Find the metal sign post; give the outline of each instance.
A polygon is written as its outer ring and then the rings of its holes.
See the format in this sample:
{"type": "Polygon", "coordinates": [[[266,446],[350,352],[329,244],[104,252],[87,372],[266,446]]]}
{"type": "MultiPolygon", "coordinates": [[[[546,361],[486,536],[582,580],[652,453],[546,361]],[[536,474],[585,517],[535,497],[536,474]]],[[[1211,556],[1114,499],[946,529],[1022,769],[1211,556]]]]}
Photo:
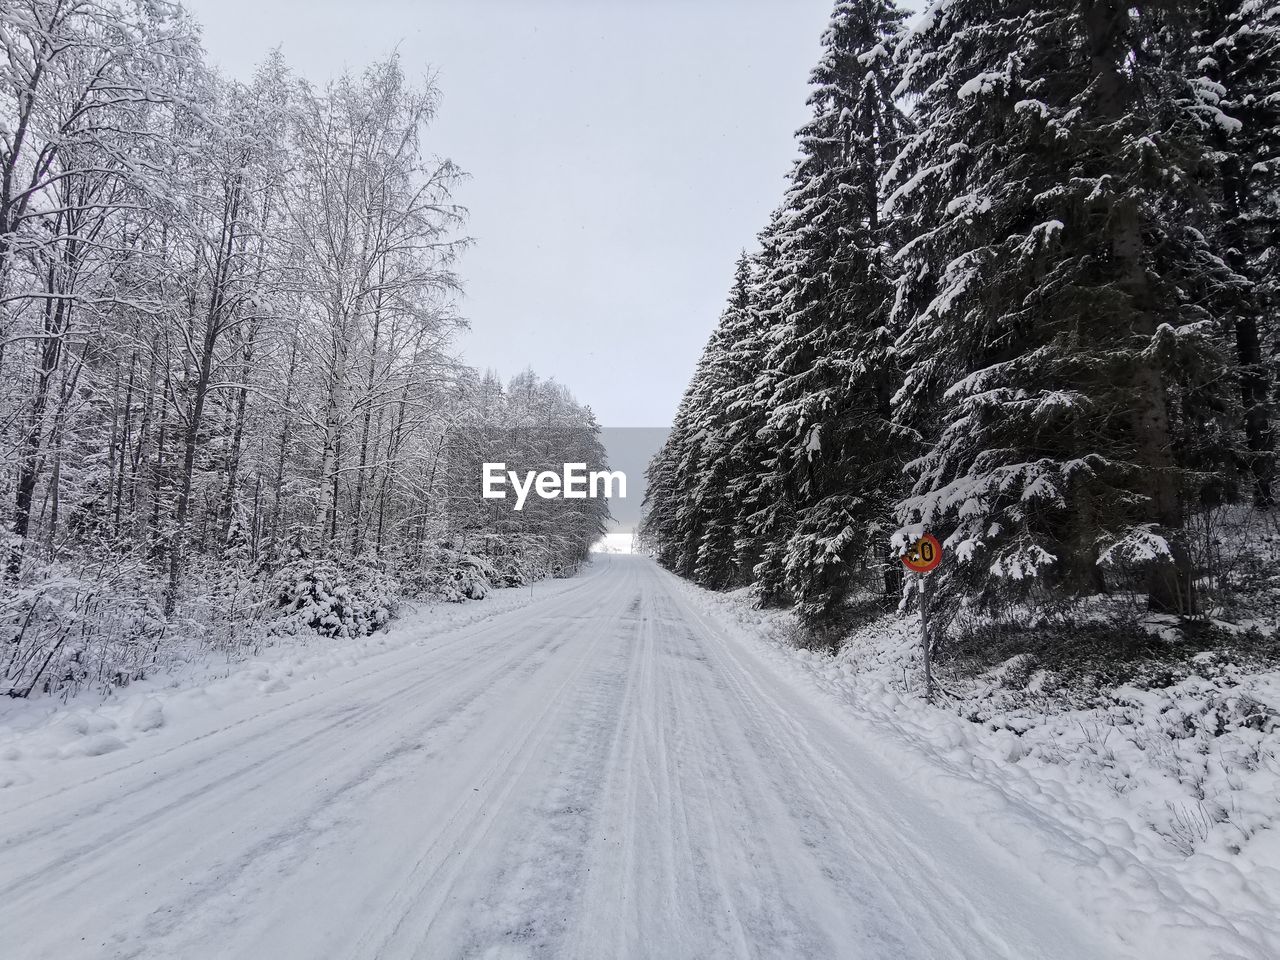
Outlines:
{"type": "Polygon", "coordinates": [[[926,702],[931,703],[933,695],[933,681],[931,667],[931,637],[929,627],[929,615],[931,595],[931,580],[926,574],[922,583],[921,596],[921,638],[926,702]]]}
{"type": "Polygon", "coordinates": [[[943,552],[941,544],[933,535],[925,533],[903,556],[902,560],[907,569],[923,577],[920,602],[921,636],[926,701],[932,703],[933,683],[931,665],[931,636],[929,624],[929,616],[932,593],[931,581],[928,575],[941,563],[943,552]]]}

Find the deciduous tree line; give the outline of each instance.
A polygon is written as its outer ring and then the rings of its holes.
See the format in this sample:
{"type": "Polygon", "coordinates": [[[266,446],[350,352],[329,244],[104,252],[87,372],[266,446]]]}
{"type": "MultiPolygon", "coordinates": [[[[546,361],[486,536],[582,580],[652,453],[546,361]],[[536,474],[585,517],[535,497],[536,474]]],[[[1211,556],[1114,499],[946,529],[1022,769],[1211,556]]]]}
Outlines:
{"type": "Polygon", "coordinates": [[[222,78],[205,65],[196,26],[178,4],[121,0],[13,0],[0,7],[0,503],[6,532],[0,612],[8,642],[0,655],[11,692],[80,681],[91,673],[119,683],[147,668],[179,618],[215,633],[273,602],[289,603],[312,577],[303,570],[309,557],[355,593],[361,576],[396,578],[397,590],[426,587],[473,594],[497,567],[510,582],[574,568],[601,531],[601,503],[582,502],[512,520],[479,510],[480,474],[460,467],[480,448],[518,463],[534,456],[527,437],[537,429],[575,429],[583,439],[585,460],[602,461],[593,416],[557,385],[525,373],[507,388],[451,359],[448,340],[461,324],[453,306],[464,213],[452,198],[461,171],[427,147],[437,90],[408,80],[396,56],[317,88],[293,75],[279,55],[268,57],[248,84],[222,78]]]}
{"type": "Polygon", "coordinates": [[[669,442],[651,464],[645,536],[663,565],[714,588],[754,583],[764,603],[795,603],[809,624],[832,624],[855,592],[899,589],[898,553],[924,529],[942,538],[949,558],[933,576],[945,608],[1128,589],[1162,612],[1194,613],[1203,569],[1188,532],[1199,517],[1225,503],[1272,507],[1280,137],[1280,6],[1263,0],[1158,0],[1154,3],[937,0],[914,22],[889,0],[837,1],[811,81],[812,118],[798,133],[799,152],[782,203],[735,275],[731,296],[684,395],[669,442]]]}

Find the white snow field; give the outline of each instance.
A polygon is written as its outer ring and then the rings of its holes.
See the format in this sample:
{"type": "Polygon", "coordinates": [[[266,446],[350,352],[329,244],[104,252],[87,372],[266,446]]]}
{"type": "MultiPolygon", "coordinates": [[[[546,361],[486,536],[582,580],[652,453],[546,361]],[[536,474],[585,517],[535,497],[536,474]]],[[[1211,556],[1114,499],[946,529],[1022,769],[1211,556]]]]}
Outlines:
{"type": "MultiPolygon", "coordinates": [[[[1070,866],[1078,844],[1050,819],[1015,812],[1004,843],[1000,823],[977,823],[969,799],[899,771],[874,727],[858,723],[759,654],[758,641],[727,631],[648,559],[613,555],[597,559],[586,575],[525,605],[286,684],[265,683],[251,696],[160,724],[165,708],[150,700],[129,743],[52,762],[0,792],[0,951],[11,960],[94,958],[430,958],[814,958],[1096,960],[1113,957],[1206,957],[1205,940],[1169,902],[1169,922],[1137,942],[1044,879],[1070,866]]],[[[1239,936],[1221,938],[1224,956],[1266,956],[1266,945],[1239,936]]]]}

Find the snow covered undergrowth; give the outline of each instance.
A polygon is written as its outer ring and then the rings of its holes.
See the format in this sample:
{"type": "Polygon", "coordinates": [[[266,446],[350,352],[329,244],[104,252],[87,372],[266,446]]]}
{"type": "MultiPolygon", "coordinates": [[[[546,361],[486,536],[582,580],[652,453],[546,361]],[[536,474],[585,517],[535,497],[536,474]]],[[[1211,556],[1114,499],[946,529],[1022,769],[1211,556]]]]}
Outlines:
{"type": "Polygon", "coordinates": [[[120,688],[108,688],[105,693],[87,690],[67,699],[46,696],[29,699],[0,698],[0,789],[48,778],[65,762],[127,749],[135,740],[196,721],[211,712],[221,711],[255,697],[272,696],[316,684],[323,677],[421,643],[439,633],[467,626],[583,585],[582,578],[543,581],[532,587],[498,588],[476,603],[403,604],[401,615],[384,630],[358,639],[330,638],[307,632],[263,639],[269,645],[237,659],[189,644],[187,655],[176,657],[170,669],[120,688]]]}
{"type": "Polygon", "coordinates": [[[746,590],[720,595],[680,581],[681,589],[700,608],[735,632],[756,638],[755,648],[773,667],[802,685],[822,691],[846,720],[864,721],[868,741],[905,776],[921,781],[997,842],[1017,850],[1054,888],[1097,915],[1144,955],[1201,959],[1212,957],[1280,957],[1280,688],[1280,671],[1254,672],[1200,655],[1194,662],[1204,667],[1161,688],[1118,687],[1086,708],[1035,697],[1036,674],[1010,682],[1000,674],[1021,669],[1016,661],[962,686],[952,684],[934,707],[923,702],[916,617],[886,616],[857,631],[836,656],[795,647],[795,618],[790,612],[755,609],[746,590]],[[1020,684],[1032,695],[1009,695],[1020,684]]]}

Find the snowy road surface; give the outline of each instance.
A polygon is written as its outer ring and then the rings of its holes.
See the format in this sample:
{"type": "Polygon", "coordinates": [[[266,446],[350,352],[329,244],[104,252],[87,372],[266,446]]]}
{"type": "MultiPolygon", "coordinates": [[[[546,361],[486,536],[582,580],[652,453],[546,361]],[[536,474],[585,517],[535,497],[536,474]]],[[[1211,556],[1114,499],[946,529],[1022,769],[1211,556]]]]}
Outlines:
{"type": "Polygon", "coordinates": [[[93,958],[532,958],[928,958],[1099,960],[1112,955],[1085,918],[1055,900],[1019,861],[948,810],[947,798],[918,796],[831,716],[689,605],[666,574],[644,559],[600,560],[581,580],[541,600],[324,677],[148,737],[130,749],[75,763],[73,775],[0,793],[0,952],[13,960],[93,958]]]}

